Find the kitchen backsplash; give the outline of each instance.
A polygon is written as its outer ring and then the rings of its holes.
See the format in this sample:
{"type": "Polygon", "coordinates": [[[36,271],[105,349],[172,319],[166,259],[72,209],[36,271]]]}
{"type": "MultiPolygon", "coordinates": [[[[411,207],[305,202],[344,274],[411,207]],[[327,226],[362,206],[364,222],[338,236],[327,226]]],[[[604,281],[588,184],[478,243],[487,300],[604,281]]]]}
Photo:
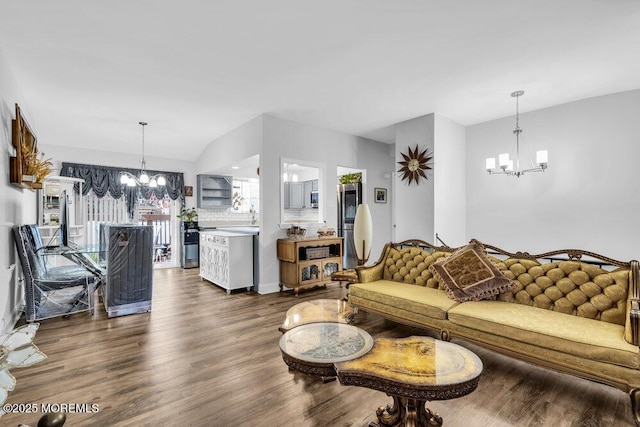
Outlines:
{"type": "MultiPolygon", "coordinates": [[[[235,211],[231,208],[225,209],[214,209],[198,208],[198,222],[245,222],[250,223],[259,221],[259,213],[243,213],[235,211]]],[[[287,223],[318,223],[318,209],[313,209],[303,208],[301,209],[285,209],[283,221],[287,223]]]]}
{"type": "Polygon", "coordinates": [[[253,214],[251,213],[239,213],[231,208],[227,209],[212,209],[198,208],[198,222],[245,222],[249,223],[253,221],[258,221],[259,217],[258,213],[253,214]]]}
{"type": "Polygon", "coordinates": [[[283,220],[287,223],[291,222],[310,223],[318,223],[318,209],[303,208],[301,209],[284,209],[284,216],[283,220]]]}

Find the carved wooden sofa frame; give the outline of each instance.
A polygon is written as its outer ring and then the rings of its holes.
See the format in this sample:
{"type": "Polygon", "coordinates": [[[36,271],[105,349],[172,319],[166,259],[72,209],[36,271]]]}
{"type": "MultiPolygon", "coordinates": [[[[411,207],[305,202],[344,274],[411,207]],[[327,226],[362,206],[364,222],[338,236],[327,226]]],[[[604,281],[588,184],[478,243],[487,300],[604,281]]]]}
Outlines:
{"type": "MultiPolygon", "coordinates": [[[[634,369],[596,360],[590,361],[583,357],[566,357],[548,358],[548,352],[536,352],[535,344],[514,346],[470,330],[453,324],[447,320],[424,321],[406,317],[395,311],[381,309],[373,305],[363,304],[361,299],[357,297],[358,285],[384,279],[386,261],[390,253],[408,248],[418,248],[429,253],[444,256],[452,253],[457,249],[446,246],[436,246],[421,240],[407,240],[399,243],[387,243],[383,249],[381,256],[372,266],[357,268],[358,282],[351,286],[348,298],[351,304],[361,310],[375,313],[396,322],[433,331],[439,334],[443,340],[449,341],[453,338],[460,338],[497,352],[551,369],[608,385],[629,393],[631,401],[633,420],[640,427],[640,365],[634,369]]],[[[625,337],[628,344],[640,347],[640,266],[637,260],[626,262],[617,260],[592,252],[576,249],[565,249],[531,255],[527,252],[509,252],[497,247],[483,243],[486,250],[499,263],[521,260],[539,263],[540,265],[570,261],[613,268],[612,273],[627,270],[629,275],[626,299],[626,312],[625,337]]],[[[431,277],[425,287],[440,287],[436,277],[431,277]]],[[[401,281],[392,279],[387,276],[386,280],[401,281]]],[[[637,352],[640,361],[640,348],[637,352]]]]}

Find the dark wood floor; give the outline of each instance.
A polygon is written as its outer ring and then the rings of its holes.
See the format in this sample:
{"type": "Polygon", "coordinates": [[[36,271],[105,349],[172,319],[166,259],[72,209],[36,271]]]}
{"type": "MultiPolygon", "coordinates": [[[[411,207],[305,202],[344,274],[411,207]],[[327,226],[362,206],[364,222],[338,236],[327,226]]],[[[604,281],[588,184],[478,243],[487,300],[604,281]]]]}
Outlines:
{"type": "MultiPolygon", "coordinates": [[[[12,370],[18,385],[9,395],[9,403],[97,404],[99,411],[91,414],[73,413],[68,415],[66,426],[364,426],[374,417],[375,408],[391,401],[384,393],[363,388],[342,386],[338,382],[322,383],[318,378],[290,372],[282,360],[278,346],[279,328],[287,308],[301,301],[318,298],[342,298],[347,291],[335,285],[302,293],[298,298],[287,292],[262,296],[255,293],[235,292],[230,296],[214,285],[200,280],[196,270],[167,269],[155,271],[152,313],[108,318],[101,306],[93,319],[87,313],[42,321],[35,343],[49,358],[30,368],[12,370]]],[[[433,402],[427,405],[444,417],[445,426],[632,426],[629,398],[625,392],[517,361],[462,342],[457,342],[475,351],[483,361],[485,367],[478,389],[469,396],[449,401],[433,402]]],[[[388,322],[375,315],[360,313],[355,323],[376,337],[416,335],[424,332],[388,322]]],[[[15,426],[21,422],[36,426],[39,414],[6,414],[0,421],[0,425],[15,426]]]]}

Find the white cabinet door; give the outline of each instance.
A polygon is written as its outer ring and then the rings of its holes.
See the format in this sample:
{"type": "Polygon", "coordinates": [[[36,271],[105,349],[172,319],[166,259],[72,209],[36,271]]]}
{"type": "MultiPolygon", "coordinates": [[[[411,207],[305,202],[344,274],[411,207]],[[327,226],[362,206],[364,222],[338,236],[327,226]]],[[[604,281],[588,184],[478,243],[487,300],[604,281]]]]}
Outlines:
{"type": "Polygon", "coordinates": [[[229,248],[222,246],[219,248],[220,252],[219,275],[219,284],[224,287],[229,289],[229,248]]]}
{"type": "Polygon", "coordinates": [[[289,202],[289,208],[304,208],[303,197],[304,187],[303,183],[299,182],[292,182],[289,187],[290,191],[289,202]]]}
{"type": "Polygon", "coordinates": [[[214,265],[213,252],[213,244],[211,238],[212,237],[205,234],[200,234],[200,276],[205,279],[212,281],[213,279],[213,269],[214,265]]]}

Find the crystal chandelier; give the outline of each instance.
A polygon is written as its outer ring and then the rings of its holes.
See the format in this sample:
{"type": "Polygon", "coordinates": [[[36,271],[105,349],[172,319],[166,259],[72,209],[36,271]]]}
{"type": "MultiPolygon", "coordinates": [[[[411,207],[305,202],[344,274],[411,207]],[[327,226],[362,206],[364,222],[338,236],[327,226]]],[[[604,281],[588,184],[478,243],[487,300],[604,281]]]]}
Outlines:
{"type": "Polygon", "coordinates": [[[166,185],[166,178],[161,174],[157,174],[149,177],[146,170],[146,164],[144,154],[144,127],[149,123],[143,122],[138,122],[142,127],[142,157],[140,174],[137,177],[129,172],[122,171],[120,180],[121,184],[131,187],[142,186],[147,186],[153,188],[166,185]]]}
{"type": "Polygon", "coordinates": [[[513,160],[509,158],[509,153],[500,153],[498,159],[500,167],[496,168],[496,159],[493,157],[486,159],[486,169],[489,174],[504,174],[512,176],[519,177],[526,172],[542,172],[547,169],[548,161],[548,150],[541,150],[536,152],[536,165],[529,159],[531,163],[531,168],[520,170],[520,135],[523,132],[519,125],[519,97],[525,94],[523,90],[512,92],[511,96],[516,98],[516,126],[513,132],[516,136],[515,161],[515,165],[513,160]]]}

